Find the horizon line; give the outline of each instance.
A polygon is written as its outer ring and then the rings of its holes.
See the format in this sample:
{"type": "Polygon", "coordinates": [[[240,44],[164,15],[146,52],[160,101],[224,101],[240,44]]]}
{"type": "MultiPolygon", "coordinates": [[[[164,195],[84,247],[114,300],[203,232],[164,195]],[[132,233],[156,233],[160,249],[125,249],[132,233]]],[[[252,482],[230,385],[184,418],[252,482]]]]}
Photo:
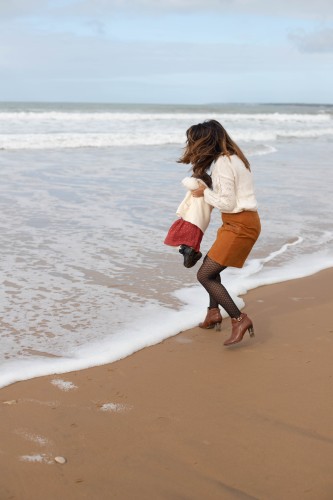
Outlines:
{"type": "Polygon", "coordinates": [[[252,106],[268,106],[266,105],[275,106],[333,106],[333,103],[315,102],[272,102],[248,102],[244,101],[216,102],[188,103],[175,102],[171,103],[153,102],[132,102],[94,101],[81,101],[59,100],[52,101],[46,100],[1,100],[0,104],[73,104],[96,105],[114,105],[143,106],[205,106],[232,105],[239,106],[243,105],[252,106]]]}

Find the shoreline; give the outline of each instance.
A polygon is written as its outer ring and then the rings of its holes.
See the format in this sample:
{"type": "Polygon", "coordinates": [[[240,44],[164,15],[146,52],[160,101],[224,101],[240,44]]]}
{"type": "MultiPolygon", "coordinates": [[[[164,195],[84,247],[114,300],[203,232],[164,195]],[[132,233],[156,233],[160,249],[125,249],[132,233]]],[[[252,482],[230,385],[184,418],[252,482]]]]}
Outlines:
{"type": "MultiPolygon", "coordinates": [[[[60,376],[74,371],[83,370],[114,363],[136,353],[143,349],[148,348],[175,336],[183,331],[195,328],[192,323],[198,324],[202,319],[200,314],[194,321],[194,316],[198,309],[206,310],[206,294],[198,283],[174,292],[175,299],[180,300],[183,305],[181,309],[168,310],[165,306],[160,317],[161,312],[147,309],[145,316],[137,318],[136,322],[128,323],[123,330],[111,337],[111,340],[105,339],[82,345],[79,349],[80,357],[57,355],[51,352],[44,352],[33,349],[25,349],[32,354],[36,354],[38,358],[13,359],[3,362],[6,366],[6,372],[0,372],[0,390],[13,384],[37,378],[56,374],[60,376]],[[142,320],[147,315],[153,317],[155,313],[158,317],[159,325],[157,333],[152,331],[142,320]],[[136,331],[137,337],[130,339],[130,347],[126,339],[128,332],[136,331]],[[24,377],[20,374],[24,371],[24,377]]],[[[317,263],[307,276],[300,274],[296,271],[292,277],[288,277],[282,270],[279,277],[266,276],[256,281],[254,287],[247,275],[235,277],[228,274],[228,270],[225,271],[224,277],[227,288],[234,297],[235,302],[241,310],[249,295],[259,288],[281,284],[286,284],[293,281],[310,277],[321,272],[329,271],[332,267],[317,263]]],[[[298,243],[302,240],[298,237],[298,240],[286,243],[278,250],[263,259],[254,259],[260,262],[270,258],[275,253],[283,253],[285,249],[298,243]]]]}
{"type": "Polygon", "coordinates": [[[0,482],[0,498],[57,499],[61,496],[67,499],[89,498],[99,500],[106,498],[166,499],[187,498],[236,499],[330,499],[333,494],[333,412],[331,402],[333,375],[331,355],[333,345],[332,298],[330,294],[333,272],[331,268],[307,277],[257,288],[247,292],[245,310],[254,321],[256,336],[253,341],[246,334],[242,343],[230,348],[222,346],[230,331],[230,319],[223,320],[221,332],[192,328],[113,363],[58,375],[49,375],[15,383],[0,389],[0,408],[2,423],[0,431],[0,462],[3,473],[0,482]],[[66,456],[67,463],[61,465],[54,462],[56,456],[66,456]]]}

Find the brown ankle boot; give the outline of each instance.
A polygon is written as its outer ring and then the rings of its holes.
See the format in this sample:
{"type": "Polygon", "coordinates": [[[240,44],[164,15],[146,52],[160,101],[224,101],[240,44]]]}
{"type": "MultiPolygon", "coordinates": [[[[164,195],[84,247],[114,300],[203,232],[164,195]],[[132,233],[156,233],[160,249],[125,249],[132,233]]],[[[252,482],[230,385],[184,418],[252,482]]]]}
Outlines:
{"type": "Polygon", "coordinates": [[[215,328],[218,331],[222,330],[221,329],[222,317],[219,308],[208,308],[207,313],[205,320],[201,323],[199,325],[200,328],[209,329],[215,328]]]}
{"type": "Polygon", "coordinates": [[[237,318],[231,318],[232,326],[232,332],[230,338],[225,341],[224,344],[226,346],[232,345],[242,341],[243,337],[247,330],[248,330],[251,337],[255,336],[254,335],[253,324],[250,318],[244,313],[237,318]]]}

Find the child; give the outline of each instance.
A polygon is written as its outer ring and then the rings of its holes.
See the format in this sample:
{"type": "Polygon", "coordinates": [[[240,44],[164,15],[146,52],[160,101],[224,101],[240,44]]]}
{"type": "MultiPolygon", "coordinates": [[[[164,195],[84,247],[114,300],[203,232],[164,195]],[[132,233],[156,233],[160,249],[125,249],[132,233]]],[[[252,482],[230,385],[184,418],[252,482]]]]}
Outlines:
{"type": "Polygon", "coordinates": [[[171,246],[180,246],[179,251],[184,257],[184,265],[187,269],[193,267],[202,256],[200,249],[200,245],[203,235],[209,224],[211,213],[213,207],[204,201],[204,197],[196,198],[192,196],[191,191],[196,189],[202,185],[210,188],[211,182],[210,176],[207,174],[199,178],[191,177],[187,177],[182,180],[182,183],[188,190],[184,199],[179,206],[176,213],[180,218],[172,224],[165,239],[164,244],[171,246]]]}

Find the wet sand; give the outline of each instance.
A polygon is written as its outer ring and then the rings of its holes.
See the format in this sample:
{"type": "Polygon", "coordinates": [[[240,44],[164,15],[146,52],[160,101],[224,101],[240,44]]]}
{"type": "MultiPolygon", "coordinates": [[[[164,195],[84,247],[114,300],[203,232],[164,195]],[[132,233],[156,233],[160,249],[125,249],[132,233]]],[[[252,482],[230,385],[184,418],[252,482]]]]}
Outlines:
{"type": "Polygon", "coordinates": [[[242,343],[230,348],[222,346],[230,331],[230,320],[224,320],[221,332],[194,328],[110,365],[17,383],[0,390],[0,500],[117,499],[195,499],[248,499],[293,500],[304,499],[333,500],[333,305],[332,290],[333,268],[307,278],[259,288],[247,294],[245,311],[254,319],[256,336],[253,340],[246,334],[242,343]],[[66,457],[65,465],[54,462],[55,456],[66,457]]]}

